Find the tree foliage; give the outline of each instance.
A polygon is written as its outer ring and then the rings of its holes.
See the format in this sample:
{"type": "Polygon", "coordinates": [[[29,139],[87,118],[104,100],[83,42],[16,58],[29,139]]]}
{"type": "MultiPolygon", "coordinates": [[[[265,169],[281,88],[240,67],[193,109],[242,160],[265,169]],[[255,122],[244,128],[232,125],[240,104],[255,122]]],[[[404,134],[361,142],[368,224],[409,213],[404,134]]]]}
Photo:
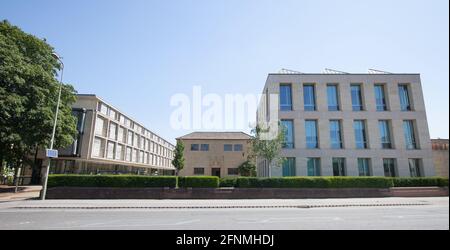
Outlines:
{"type": "Polygon", "coordinates": [[[177,170],[176,173],[178,176],[179,171],[183,169],[185,164],[184,151],[185,147],[183,142],[181,140],[177,140],[176,146],[174,152],[174,159],[172,160],[172,164],[176,169],[177,170]]]}
{"type": "Polygon", "coordinates": [[[285,158],[281,156],[281,151],[283,144],[285,140],[285,128],[279,124],[278,132],[274,138],[269,140],[265,138],[263,138],[262,133],[268,132],[270,128],[266,129],[262,129],[260,126],[256,126],[252,131],[253,136],[252,141],[252,157],[259,158],[263,159],[269,163],[269,165],[281,166],[285,158]]]}
{"type": "Polygon", "coordinates": [[[252,161],[248,160],[247,160],[238,167],[238,169],[239,175],[247,177],[252,177],[256,176],[256,166],[252,161]]]}
{"type": "MultiPolygon", "coordinates": [[[[29,155],[37,148],[47,148],[50,142],[60,82],[56,79],[61,65],[51,54],[55,51],[46,41],[24,32],[19,28],[5,20],[0,22],[0,157],[0,163],[4,160],[14,164],[22,160],[27,160],[29,155]]],[[[62,88],[60,108],[56,130],[55,143],[56,148],[65,147],[71,144],[76,133],[76,122],[72,114],[71,104],[76,101],[75,90],[70,84],[64,84],[62,88]]]]}

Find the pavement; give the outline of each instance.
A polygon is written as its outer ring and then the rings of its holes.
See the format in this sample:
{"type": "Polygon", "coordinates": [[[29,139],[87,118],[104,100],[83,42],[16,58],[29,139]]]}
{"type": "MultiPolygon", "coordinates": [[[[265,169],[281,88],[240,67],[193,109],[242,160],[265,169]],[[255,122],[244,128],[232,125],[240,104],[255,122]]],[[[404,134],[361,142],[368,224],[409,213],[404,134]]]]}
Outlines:
{"type": "Polygon", "coordinates": [[[42,188],[42,186],[19,186],[18,188],[18,192],[14,194],[15,187],[13,186],[0,185],[0,202],[5,201],[15,201],[20,200],[35,199],[39,197],[40,192],[42,188]]]}
{"type": "Polygon", "coordinates": [[[120,229],[189,230],[193,229],[204,230],[212,229],[239,230],[329,229],[333,230],[348,229],[410,229],[449,230],[449,197],[436,197],[434,198],[397,198],[331,199],[275,200],[48,200],[44,201],[36,200],[30,200],[0,201],[0,229],[108,229],[120,229]]]}

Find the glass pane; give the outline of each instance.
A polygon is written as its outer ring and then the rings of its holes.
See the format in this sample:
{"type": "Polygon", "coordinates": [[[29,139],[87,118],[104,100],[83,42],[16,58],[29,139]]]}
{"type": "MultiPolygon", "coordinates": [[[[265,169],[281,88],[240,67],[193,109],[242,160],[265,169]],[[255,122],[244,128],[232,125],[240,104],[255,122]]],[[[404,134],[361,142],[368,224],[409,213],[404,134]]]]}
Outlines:
{"type": "Polygon", "coordinates": [[[363,110],[362,99],[361,86],[359,85],[352,85],[351,87],[351,91],[352,107],[354,111],[361,111],[363,110]]]}
{"type": "Polygon", "coordinates": [[[387,107],[385,97],[384,86],[382,85],[375,85],[375,89],[376,107],[377,111],[386,111],[387,109],[387,107]]]}
{"type": "Polygon", "coordinates": [[[224,151],[232,151],[232,144],[225,144],[224,147],[224,151]]]}
{"type": "Polygon", "coordinates": [[[392,147],[390,135],[390,130],[388,121],[384,121],[379,121],[379,126],[380,138],[383,150],[384,149],[391,149],[392,147]]]}
{"type": "Polygon", "coordinates": [[[406,145],[406,149],[416,149],[417,147],[416,143],[415,138],[414,130],[413,121],[404,121],[403,124],[405,141],[406,145]]]}
{"type": "Polygon", "coordinates": [[[280,110],[284,111],[288,111],[292,110],[292,100],[291,85],[280,85],[280,110]]]}
{"type": "Polygon", "coordinates": [[[333,166],[333,175],[336,176],[346,176],[345,161],[345,159],[343,158],[333,158],[332,162],[333,166]]]}
{"type": "Polygon", "coordinates": [[[335,149],[339,149],[342,148],[341,134],[340,123],[338,120],[331,120],[330,123],[330,134],[331,148],[335,149]]]}
{"type": "Polygon", "coordinates": [[[364,121],[358,120],[354,122],[355,140],[356,148],[360,149],[364,149],[367,148],[366,136],[365,131],[365,126],[364,121]]]}
{"type": "Polygon", "coordinates": [[[315,158],[308,158],[307,161],[307,170],[308,176],[320,176],[320,172],[319,159],[315,158]]]}
{"type": "Polygon", "coordinates": [[[318,148],[317,128],[316,124],[317,122],[312,120],[309,120],[305,121],[306,140],[306,146],[311,149],[318,148]]]}
{"type": "Polygon", "coordinates": [[[312,85],[304,85],[303,89],[304,91],[304,107],[305,111],[315,111],[315,99],[314,86],[312,85]]]}
{"type": "Polygon", "coordinates": [[[328,107],[328,110],[331,111],[338,111],[339,109],[338,97],[337,86],[335,85],[328,85],[327,88],[328,107]]]}
{"type": "Polygon", "coordinates": [[[296,176],[295,162],[295,158],[287,158],[283,163],[282,168],[283,176],[296,176]]]}
{"type": "Polygon", "coordinates": [[[283,126],[285,134],[285,140],[283,144],[283,148],[294,148],[294,136],[293,125],[293,121],[291,120],[282,120],[281,123],[282,127],[283,126]]]}
{"type": "Polygon", "coordinates": [[[399,94],[401,109],[403,111],[411,111],[410,99],[409,97],[408,86],[406,85],[399,85],[399,94]]]}
{"type": "Polygon", "coordinates": [[[371,176],[369,164],[369,160],[368,159],[360,158],[359,157],[358,162],[359,176],[371,176]]]}

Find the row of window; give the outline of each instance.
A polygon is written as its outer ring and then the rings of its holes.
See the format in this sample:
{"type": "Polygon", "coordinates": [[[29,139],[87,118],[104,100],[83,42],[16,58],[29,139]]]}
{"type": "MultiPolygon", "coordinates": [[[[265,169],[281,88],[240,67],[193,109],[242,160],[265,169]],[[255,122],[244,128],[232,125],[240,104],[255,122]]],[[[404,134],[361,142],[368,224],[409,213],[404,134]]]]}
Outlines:
{"type": "MultiPolygon", "coordinates": [[[[243,150],[243,145],[241,144],[225,144],[223,145],[223,149],[225,152],[229,152],[233,151],[238,152],[242,152],[243,150]]],[[[193,151],[209,151],[209,144],[191,144],[190,150],[193,151]]]]}
{"type": "MultiPolygon", "coordinates": [[[[330,149],[340,149],[344,148],[343,141],[343,132],[341,120],[329,120],[330,149]]],[[[319,148],[318,124],[318,120],[305,120],[305,134],[306,148],[311,149],[315,149],[319,148]]],[[[368,149],[368,137],[366,121],[364,120],[354,120],[353,125],[355,140],[355,147],[358,149],[368,149]]],[[[380,147],[383,149],[393,149],[394,145],[392,137],[391,120],[379,120],[378,125],[381,144],[380,147]]],[[[403,129],[406,149],[418,149],[418,144],[416,140],[414,120],[403,120],[403,129]]],[[[281,124],[284,129],[285,139],[283,144],[283,148],[291,149],[295,148],[294,141],[294,127],[293,120],[281,120],[281,124]]]]}
{"type": "Polygon", "coordinates": [[[106,142],[106,140],[96,137],[93,144],[92,151],[92,156],[95,157],[116,160],[131,162],[146,164],[157,166],[171,166],[171,160],[165,157],[140,150],[111,141],[106,142]]]}
{"type": "MultiPolygon", "coordinates": [[[[316,111],[317,109],[315,84],[303,84],[303,89],[304,111],[316,111]]],[[[327,93],[328,111],[341,111],[341,105],[339,91],[339,84],[327,84],[327,93]]],[[[387,97],[385,84],[374,84],[374,95],[377,111],[389,111],[389,102],[387,97]]],[[[364,101],[362,84],[351,84],[350,88],[351,92],[352,110],[355,111],[362,111],[366,110],[364,101]]],[[[291,84],[280,84],[280,111],[293,111],[292,98],[292,89],[291,84]]],[[[399,84],[398,88],[400,107],[402,111],[412,111],[412,106],[411,97],[409,84],[399,84]]]]}
{"type": "Polygon", "coordinates": [[[159,137],[150,131],[139,125],[131,120],[125,116],[114,110],[104,103],[100,102],[98,102],[97,109],[100,113],[109,118],[116,121],[121,124],[125,126],[127,128],[135,131],[143,136],[145,136],[163,145],[173,149],[174,147],[163,139],[159,137]]]}
{"type": "Polygon", "coordinates": [[[95,127],[95,135],[101,136],[109,139],[113,140],[147,151],[167,157],[171,158],[173,154],[173,151],[166,147],[162,145],[152,141],[139,134],[132,131],[113,122],[109,122],[109,127],[107,120],[97,116],[95,127]]]}
{"type": "MultiPolygon", "coordinates": [[[[229,176],[238,175],[238,168],[227,168],[227,175],[229,176]]],[[[205,168],[197,167],[198,168],[194,168],[194,175],[205,175],[205,168]]]]}
{"type": "MultiPolygon", "coordinates": [[[[390,158],[382,159],[383,163],[383,170],[386,177],[399,177],[397,166],[396,159],[390,158]]],[[[373,176],[373,171],[372,166],[370,158],[358,158],[357,160],[358,172],[359,176],[373,176]]],[[[322,176],[321,163],[320,158],[307,158],[307,176],[322,176]]],[[[347,176],[346,158],[332,158],[332,167],[334,176],[347,176]]],[[[409,168],[411,177],[423,177],[424,175],[422,166],[421,159],[408,159],[409,168]]],[[[283,176],[297,176],[295,158],[287,158],[284,162],[282,166],[282,172],[283,176]]]]}

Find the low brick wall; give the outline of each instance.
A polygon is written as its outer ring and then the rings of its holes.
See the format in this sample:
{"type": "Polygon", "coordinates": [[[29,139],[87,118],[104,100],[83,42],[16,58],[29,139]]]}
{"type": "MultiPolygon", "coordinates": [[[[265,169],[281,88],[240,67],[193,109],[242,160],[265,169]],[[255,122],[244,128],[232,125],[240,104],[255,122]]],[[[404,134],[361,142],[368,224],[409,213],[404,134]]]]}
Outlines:
{"type": "Polygon", "coordinates": [[[338,189],[330,188],[325,189],[313,188],[301,188],[296,189],[286,188],[197,188],[182,188],[178,189],[170,188],[97,188],[75,187],[58,187],[54,188],[50,188],[47,193],[47,199],[293,199],[316,198],[341,198],[394,197],[421,197],[448,196],[448,188],[431,187],[417,188],[392,188],[388,189],[366,188],[342,188],[338,189]]]}

